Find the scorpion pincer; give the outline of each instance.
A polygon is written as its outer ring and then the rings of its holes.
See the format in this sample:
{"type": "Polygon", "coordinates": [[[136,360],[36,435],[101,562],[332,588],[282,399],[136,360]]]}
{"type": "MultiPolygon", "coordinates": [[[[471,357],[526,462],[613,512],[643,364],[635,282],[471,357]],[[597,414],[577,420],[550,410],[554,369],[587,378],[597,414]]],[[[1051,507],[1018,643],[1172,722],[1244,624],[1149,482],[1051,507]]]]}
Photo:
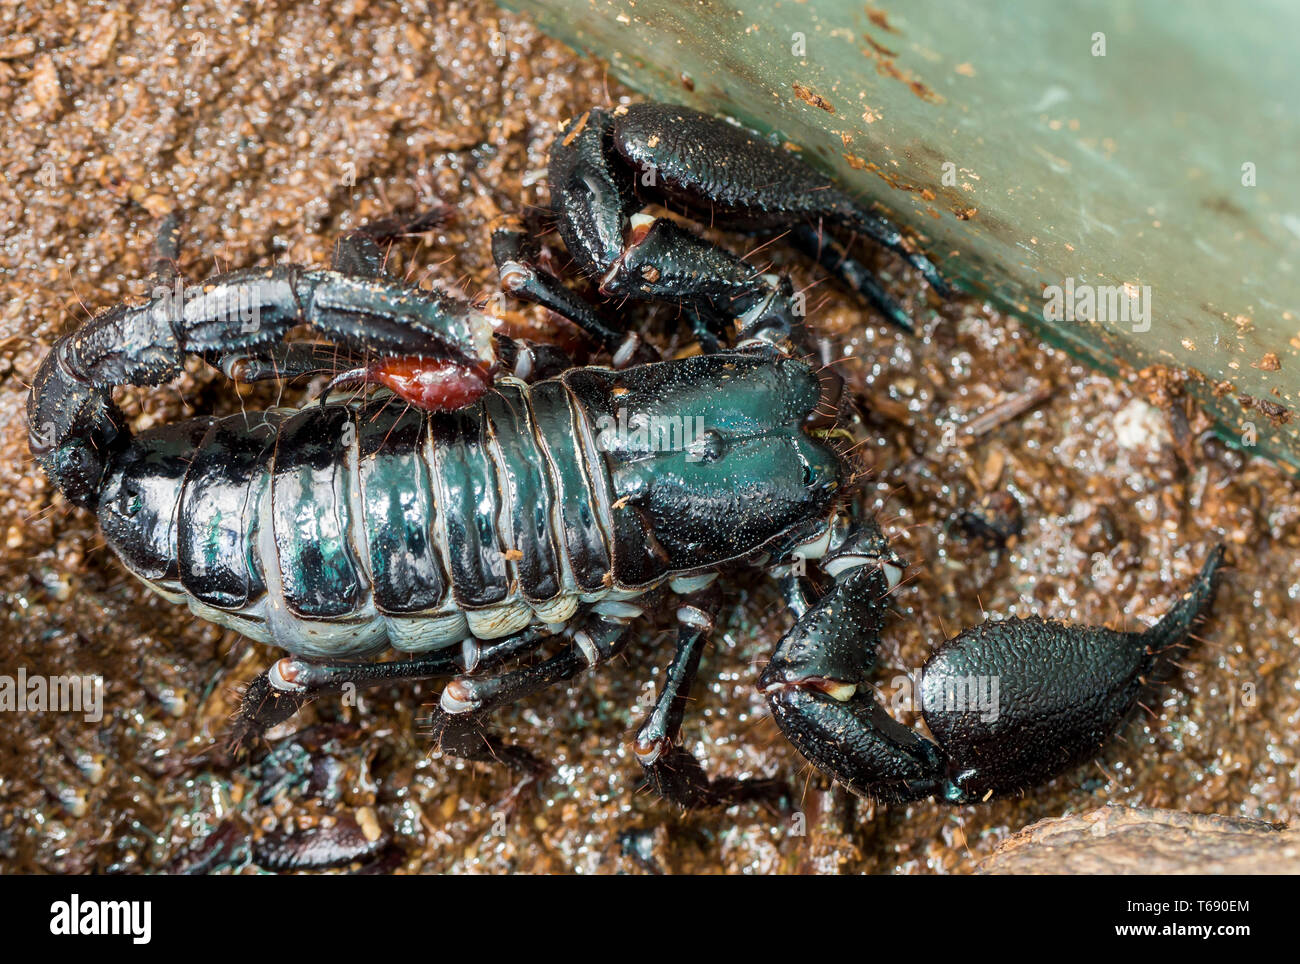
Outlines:
{"type": "MultiPolygon", "coordinates": [[[[755,268],[670,218],[646,214],[650,202],[740,231],[781,233],[901,326],[911,321],[835,234],[865,236],[897,253],[943,294],[939,272],[899,232],[795,157],[746,129],[684,108],[646,104],[586,112],[561,130],[548,165],[552,208],[561,240],[602,297],[585,297],[539,266],[534,233],[516,220],[497,226],[491,242],[505,290],[568,317],[609,354],[611,364],[575,367],[556,348],[507,340],[477,306],[387,277],[378,243],[400,230],[382,226],[345,235],[330,269],[290,265],[230,273],[101,313],[57,342],[35,377],[28,405],[32,452],[69,501],[96,513],[108,543],[135,576],[196,614],[288,652],[245,692],[235,735],[255,735],[325,692],[398,679],[449,678],[432,721],[443,751],[533,770],[537,761],[489,732],[488,713],[609,660],[627,644],[629,625],[651,607],[674,606],[677,647],[633,746],[650,786],[683,807],[719,806],[787,791],[781,780],[710,778],[678,739],[688,695],[721,602],[719,577],[741,566],[764,566],[780,578],[794,621],[757,683],[782,731],[811,763],[858,794],[884,800],[978,801],[1039,784],[1090,757],[1187,650],[1190,630],[1211,604],[1223,549],[1213,549],[1193,585],[1150,630],[1121,632],[1031,618],[991,620],[939,645],[925,667],[921,687],[930,739],[894,721],[874,698],[870,677],[889,598],[907,568],[852,496],[853,466],[840,439],[855,415],[839,378],[814,357],[790,280],[755,268]],[[376,383],[368,394],[328,394],[318,405],[181,421],[133,434],[110,396],[115,385],[162,385],[194,354],[247,381],[333,371],[341,352],[349,361],[334,384],[376,383]],[[606,298],[676,304],[696,331],[703,353],[667,361],[619,320],[606,298]],[[960,678],[998,679],[997,714],[947,706],[944,689],[960,678]],[[304,324],[328,344],[284,340],[304,324]]],[[[174,224],[160,237],[160,283],[175,257],[174,224]]]]}

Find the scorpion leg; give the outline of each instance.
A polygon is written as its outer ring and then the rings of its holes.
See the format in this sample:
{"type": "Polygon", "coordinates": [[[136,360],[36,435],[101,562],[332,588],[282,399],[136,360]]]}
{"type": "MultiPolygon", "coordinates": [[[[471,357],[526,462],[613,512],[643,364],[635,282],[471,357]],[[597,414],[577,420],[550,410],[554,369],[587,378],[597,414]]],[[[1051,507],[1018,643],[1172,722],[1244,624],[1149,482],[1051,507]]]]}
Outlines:
{"type": "Polygon", "coordinates": [[[498,763],[527,777],[538,777],[546,771],[546,765],[527,749],[507,742],[491,731],[485,719],[479,714],[455,715],[435,707],[429,722],[429,731],[440,751],[448,755],[475,762],[498,763]]]}
{"type": "Polygon", "coordinates": [[[678,631],[675,654],[665,673],[664,683],[653,709],[637,733],[633,748],[649,785],[660,797],[685,809],[728,807],[745,801],[780,798],[788,793],[788,787],[779,780],[718,777],[710,779],[695,756],[677,743],[690,690],[696,676],[701,656],[711,634],[720,600],[716,586],[711,586],[683,597],[676,614],[678,631]]]}
{"type": "Polygon", "coordinates": [[[333,269],[341,272],[360,276],[381,277],[385,275],[385,261],[384,254],[376,238],[363,229],[358,229],[343,235],[336,243],[335,253],[331,265],[333,269]]]}
{"type": "Polygon", "coordinates": [[[560,346],[508,338],[498,333],[495,340],[497,357],[502,370],[510,372],[514,377],[526,382],[532,382],[554,377],[574,367],[574,360],[560,346]]]}
{"type": "Polygon", "coordinates": [[[809,607],[783,639],[758,684],[784,734],[810,762],[857,794],[886,802],[902,802],[935,796],[952,803],[975,802],[1038,785],[1089,758],[1120,726],[1149,687],[1171,675],[1177,659],[1187,651],[1189,632],[1211,603],[1223,548],[1214,548],[1194,584],[1158,623],[1143,633],[1116,632],[1101,627],[1071,626],[1035,618],[988,621],[938,646],[925,665],[919,690],[923,715],[935,743],[892,719],[873,697],[869,679],[889,592],[897,580],[883,554],[888,548],[878,531],[862,528],[824,558],[822,566],[836,581],[826,596],[809,607]]]}
{"type": "Polygon", "coordinates": [[[595,305],[568,287],[539,264],[540,255],[535,240],[522,223],[514,219],[510,219],[494,228],[491,239],[492,251],[502,288],[522,300],[541,305],[576,325],[611,356],[615,369],[659,360],[658,353],[635,332],[619,332],[595,305]]]}
{"type": "Polygon", "coordinates": [[[695,341],[699,345],[702,354],[714,354],[724,350],[724,343],[716,331],[717,325],[711,320],[696,312],[687,310],[687,315],[695,341]]]}
{"type": "Polygon", "coordinates": [[[735,329],[737,346],[757,339],[798,357],[810,351],[803,302],[786,276],[760,272],[748,262],[667,219],[646,220],[650,223],[634,228],[629,246],[601,280],[601,293],[612,296],[622,296],[679,305],[689,316],[705,354],[718,351],[728,332],[735,329]]]}
{"type": "Polygon", "coordinates": [[[486,713],[500,706],[515,703],[554,684],[573,678],[581,672],[606,661],[621,651],[626,644],[628,621],[632,616],[629,610],[628,615],[606,615],[595,613],[587,617],[568,643],[554,656],[536,665],[523,667],[501,675],[487,677],[464,675],[450,681],[443,693],[440,703],[441,708],[449,714],[486,713]]]}
{"type": "Polygon", "coordinates": [[[911,317],[903,308],[884,288],[871,270],[860,262],[850,257],[846,248],[833,238],[819,229],[807,224],[800,224],[791,228],[789,236],[791,245],[819,263],[823,268],[838,278],[849,289],[862,295],[882,313],[887,320],[905,332],[914,333],[916,328],[911,317]]]}
{"type": "Polygon", "coordinates": [[[355,356],[332,344],[313,342],[288,342],[270,346],[263,350],[214,353],[206,360],[233,381],[249,383],[268,380],[292,380],[337,371],[341,365],[350,366],[360,361],[355,356]]]}
{"type": "Polygon", "coordinates": [[[178,212],[174,211],[164,217],[159,226],[154,245],[155,251],[155,260],[150,279],[155,287],[165,287],[171,285],[179,275],[180,237],[182,218],[178,212]]]}
{"type": "Polygon", "coordinates": [[[337,243],[332,265],[333,269],[345,273],[363,276],[382,277],[386,274],[384,253],[379,245],[400,237],[425,233],[445,223],[449,212],[446,207],[437,206],[413,215],[396,215],[371,221],[343,235],[337,243]]]}
{"type": "Polygon", "coordinates": [[[229,744],[235,748],[256,740],[268,729],[290,718],[308,703],[324,695],[341,692],[349,685],[359,687],[399,680],[413,680],[449,676],[461,670],[456,653],[443,651],[427,657],[413,660],[365,663],[325,664],[289,657],[279,660],[252,680],[245,691],[231,729],[229,744]]]}
{"type": "Polygon", "coordinates": [[[449,682],[430,720],[432,732],[441,750],[466,759],[502,762],[517,770],[540,772],[540,766],[532,755],[520,748],[505,743],[489,731],[487,717],[496,708],[519,701],[555,684],[569,679],[617,654],[626,644],[627,624],[633,613],[629,610],[608,615],[593,613],[586,618],[571,640],[559,653],[540,663],[490,677],[461,676],[449,682]]]}
{"type": "Polygon", "coordinates": [[[259,737],[267,729],[291,717],[308,703],[323,696],[344,691],[348,687],[360,688],[393,682],[439,678],[491,668],[533,648],[552,634],[544,627],[534,627],[503,639],[486,643],[470,638],[458,648],[447,648],[419,658],[378,662],[328,664],[291,656],[283,658],[254,678],[244,693],[232,730],[231,744],[236,747],[250,738],[259,737]]]}

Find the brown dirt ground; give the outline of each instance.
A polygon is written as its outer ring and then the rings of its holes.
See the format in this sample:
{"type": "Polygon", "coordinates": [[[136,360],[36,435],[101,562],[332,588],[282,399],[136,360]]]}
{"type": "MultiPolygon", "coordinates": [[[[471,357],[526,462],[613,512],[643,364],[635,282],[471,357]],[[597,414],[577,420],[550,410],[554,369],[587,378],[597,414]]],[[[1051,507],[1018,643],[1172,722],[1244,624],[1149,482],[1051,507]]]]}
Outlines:
{"type": "MultiPolygon", "coordinates": [[[[783,775],[796,784],[808,821],[754,806],[684,817],[642,792],[627,743],[667,659],[663,625],[647,627],[621,663],[500,714],[499,724],[555,766],[552,777],[509,807],[507,773],[432,755],[415,722],[438,688],[373,693],[358,708],[323,702],[280,731],[285,766],[233,764],[215,751],[237,688],[275,654],[194,619],[138,586],[104,547],[91,518],[56,497],[26,453],[25,387],[52,339],[96,309],[144,292],[152,234],[162,214],[180,208],[188,218],[183,264],[190,277],[277,260],[324,263],[339,232],[376,215],[441,200],[455,207],[455,221],[425,238],[408,260],[474,295],[493,284],[486,223],[544,198],[544,162],[557,120],[625,94],[600,67],[482,2],[435,4],[417,16],[379,4],[126,3],[3,7],[0,58],[6,137],[0,147],[0,579],[6,628],[0,639],[0,674],[102,674],[106,716],[95,726],[72,714],[6,713],[0,755],[0,870],[146,872],[212,863],[251,872],[249,841],[264,855],[281,834],[316,832],[375,857],[371,869],[465,872],[966,872],[1010,834],[1034,821],[1115,802],[1288,822],[1296,816],[1300,699],[1293,640],[1300,625],[1300,497],[1280,470],[1202,437],[1203,420],[1157,387],[1092,374],[973,299],[940,305],[891,260],[880,266],[923,323],[923,337],[902,337],[828,283],[812,288],[816,317],[874,414],[866,494],[917,573],[899,597],[882,656],[881,684],[920,665],[932,644],[994,611],[1143,625],[1165,609],[1218,538],[1227,541],[1235,568],[1182,678],[1094,762],[1023,798],[958,809],[930,803],[883,809],[828,791],[781,739],[751,685],[758,667],[788,623],[763,576],[740,574],[685,731],[687,743],[716,773],[783,775]],[[969,540],[953,522],[957,511],[1007,491],[1022,505],[1024,534],[1002,553],[969,540]],[[960,426],[1027,390],[1043,400],[1016,418],[990,417],[975,435],[960,426]]],[[[229,385],[198,368],[172,388],[124,396],[137,427],[239,402],[229,385]]],[[[547,330],[553,322],[534,310],[511,315],[519,330],[547,330]]],[[[818,276],[792,262],[801,284],[818,276]]]]}

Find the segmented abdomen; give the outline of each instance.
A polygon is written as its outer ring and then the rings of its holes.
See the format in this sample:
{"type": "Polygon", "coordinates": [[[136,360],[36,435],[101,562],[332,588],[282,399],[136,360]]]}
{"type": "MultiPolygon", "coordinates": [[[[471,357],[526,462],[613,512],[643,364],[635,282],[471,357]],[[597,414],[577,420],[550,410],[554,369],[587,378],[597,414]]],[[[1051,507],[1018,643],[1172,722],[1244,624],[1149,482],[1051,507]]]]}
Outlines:
{"type": "Polygon", "coordinates": [[[581,408],[559,380],[529,386],[504,378],[481,402],[460,412],[428,414],[392,398],[374,399],[359,407],[335,404],[182,423],[135,438],[136,451],[120,461],[100,513],[105,533],[128,565],[162,594],[189,604],[198,615],[307,656],[358,657],[390,645],[414,652],[473,636],[502,637],[535,622],[564,623],[580,602],[602,597],[611,588],[608,481],[581,408]],[[124,543],[120,506],[126,490],[139,491],[157,514],[153,554],[124,543]],[[151,446],[173,449],[202,433],[191,460],[159,458],[151,446]],[[175,512],[167,520],[168,489],[175,512]]]}

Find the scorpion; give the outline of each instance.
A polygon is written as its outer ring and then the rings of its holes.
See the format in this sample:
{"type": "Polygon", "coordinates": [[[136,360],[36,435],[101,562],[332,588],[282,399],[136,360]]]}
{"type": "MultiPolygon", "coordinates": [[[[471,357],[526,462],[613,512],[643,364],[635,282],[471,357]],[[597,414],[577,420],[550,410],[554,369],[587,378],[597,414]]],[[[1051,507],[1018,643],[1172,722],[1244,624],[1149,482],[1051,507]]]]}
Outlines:
{"type": "Polygon", "coordinates": [[[738,124],[681,107],[647,103],[588,111],[562,125],[548,160],[551,214],[562,243],[596,294],[581,293],[543,265],[535,233],[517,218],[495,224],[491,244],[503,291],[570,319],[610,361],[576,366],[559,347],[513,340],[498,332],[484,306],[389,277],[380,243],[430,222],[378,223],[343,236],[330,269],[289,264],[217,274],[196,287],[175,278],[176,224],[165,224],[158,241],[160,294],[103,311],[57,341],[37,372],[28,402],[31,451],[69,502],[96,513],[108,545],[146,586],[204,618],[287,652],[246,688],[233,728],[237,738],[258,736],[320,695],[396,680],[447,679],[431,723],[442,751],[537,773],[539,761],[491,731],[491,712],[609,661],[628,644],[630,624],[650,610],[673,608],[676,646],[632,747],[650,788],[680,808],[719,807],[789,792],[780,779],[712,777],[678,740],[690,691],[722,602],[719,577],[744,565],[770,570],[794,619],[756,682],[780,730],[810,763],[857,795],[889,803],[933,798],[956,805],[1024,791],[1086,761],[1117,731],[1145,693],[1170,678],[1214,595],[1224,548],[1214,547],[1194,583],[1150,629],[1131,633],[1030,617],[991,619],[937,645],[921,672],[924,735],[891,718],[873,694],[872,671],[890,597],[907,569],[876,522],[853,498],[854,464],[844,438],[860,415],[833,368],[816,363],[800,303],[788,276],[764,272],[652,206],[736,231],[783,236],[905,329],[912,321],[847,246],[862,235],[904,259],[943,297],[948,290],[933,263],[894,227],[789,151],[738,124]],[[177,377],[188,354],[246,381],[314,375],[346,359],[316,403],[222,417],[202,416],[133,433],[111,396],[116,385],[157,386],[177,377]],[[694,330],[700,353],[664,360],[616,310],[627,300],[676,305],[694,330]],[[998,680],[996,714],[947,704],[944,692],[968,678],[998,680]],[[624,428],[682,415],[702,428],[675,441],[624,428]],[[301,324],[321,340],[285,340],[301,324]]]}

